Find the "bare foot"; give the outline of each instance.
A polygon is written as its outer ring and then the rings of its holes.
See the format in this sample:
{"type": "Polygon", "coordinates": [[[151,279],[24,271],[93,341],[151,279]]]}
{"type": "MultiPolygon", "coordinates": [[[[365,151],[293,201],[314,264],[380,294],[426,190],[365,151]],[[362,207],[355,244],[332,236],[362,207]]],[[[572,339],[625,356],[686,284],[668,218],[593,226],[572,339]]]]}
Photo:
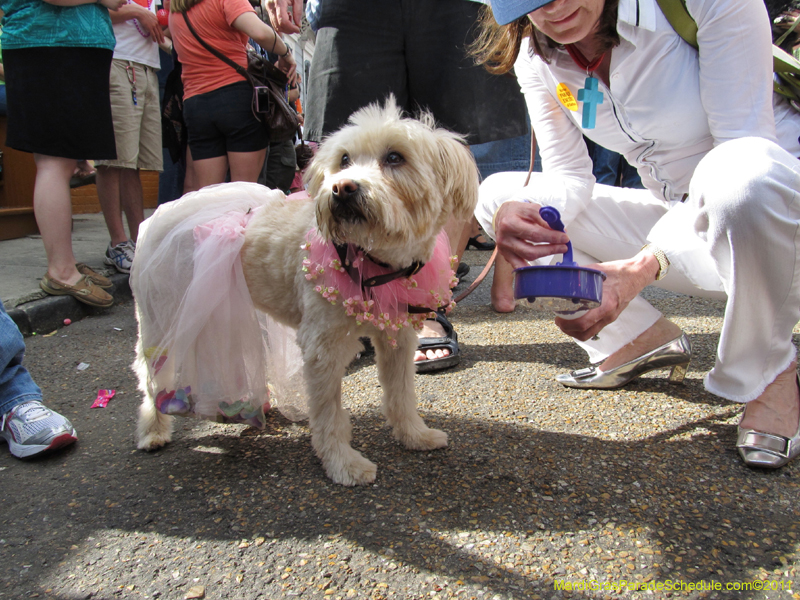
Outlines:
{"type": "MultiPolygon", "coordinates": [[[[602,371],[608,371],[633,360],[679,337],[682,331],[678,326],[662,316],[659,320],[634,340],[609,356],[598,368],[602,371]]],[[[598,335],[602,336],[602,332],[598,335]]]]}
{"type": "Polygon", "coordinates": [[[790,438],[797,432],[800,415],[800,391],[797,384],[797,363],[795,361],[770,384],[759,397],[747,403],[740,423],[740,427],[766,433],[771,433],[790,438]]]}
{"type": "MultiPolygon", "coordinates": [[[[440,323],[432,319],[424,320],[422,330],[418,332],[418,338],[439,338],[446,337],[444,329],[440,323]]],[[[424,352],[419,349],[415,351],[414,361],[426,360],[431,360],[439,358],[443,358],[450,355],[450,350],[447,348],[437,348],[435,349],[428,349],[424,352]]]]}

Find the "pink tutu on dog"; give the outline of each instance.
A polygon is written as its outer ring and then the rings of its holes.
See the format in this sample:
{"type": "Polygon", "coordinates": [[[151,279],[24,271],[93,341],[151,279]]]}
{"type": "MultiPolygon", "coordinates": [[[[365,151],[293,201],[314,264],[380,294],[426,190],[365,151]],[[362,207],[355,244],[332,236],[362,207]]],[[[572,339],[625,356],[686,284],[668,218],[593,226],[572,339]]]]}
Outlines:
{"type": "MultiPolygon", "coordinates": [[[[258,211],[269,210],[270,200],[284,201],[283,194],[252,183],[234,183],[211,186],[159,207],[154,217],[142,223],[130,280],[137,307],[142,355],[148,372],[147,385],[160,413],[199,417],[217,421],[247,423],[260,428],[265,425],[265,413],[273,405],[292,421],[305,418],[307,411],[302,354],[296,342],[295,329],[279,324],[254,307],[244,276],[240,255],[249,221],[258,211]]],[[[302,268],[314,289],[360,324],[370,324],[387,333],[391,344],[402,327],[417,327],[437,309],[450,307],[451,289],[456,283],[446,233],[439,233],[432,258],[413,275],[399,277],[381,285],[362,287],[364,281],[396,271],[391,267],[374,263],[362,250],[348,247],[342,259],[334,245],[322,239],[315,229],[310,230],[303,246],[308,252],[302,268]]],[[[308,198],[305,191],[289,197],[308,198]]]]}
{"type": "Polygon", "coordinates": [[[142,227],[130,280],[141,325],[141,343],[148,370],[148,387],[155,398],[157,409],[164,414],[194,416],[217,421],[246,423],[261,428],[272,402],[287,417],[294,420],[305,418],[306,402],[302,379],[302,357],[292,329],[277,323],[254,307],[245,280],[239,254],[244,242],[245,228],[255,212],[263,209],[266,201],[278,194],[256,184],[236,183],[209,187],[159,207],[156,214],[171,213],[170,218],[147,220],[142,227]],[[168,230],[158,231],[161,223],[165,223],[168,230]]]}

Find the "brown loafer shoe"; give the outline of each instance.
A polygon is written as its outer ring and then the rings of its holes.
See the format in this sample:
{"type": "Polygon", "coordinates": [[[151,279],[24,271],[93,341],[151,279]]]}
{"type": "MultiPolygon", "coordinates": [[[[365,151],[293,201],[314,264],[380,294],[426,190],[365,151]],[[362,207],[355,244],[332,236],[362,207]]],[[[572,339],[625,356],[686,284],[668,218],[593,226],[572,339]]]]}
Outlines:
{"type": "Polygon", "coordinates": [[[86,304],[98,307],[109,307],[113,305],[113,297],[96,285],[85,275],[74,285],[69,285],[58,281],[52,278],[46,273],[40,282],[40,286],[42,290],[51,295],[69,295],[86,304]]]}
{"type": "Polygon", "coordinates": [[[109,279],[95,271],[85,263],[76,263],[76,267],[79,273],[85,276],[96,285],[102,288],[111,288],[114,284],[109,279]]]}

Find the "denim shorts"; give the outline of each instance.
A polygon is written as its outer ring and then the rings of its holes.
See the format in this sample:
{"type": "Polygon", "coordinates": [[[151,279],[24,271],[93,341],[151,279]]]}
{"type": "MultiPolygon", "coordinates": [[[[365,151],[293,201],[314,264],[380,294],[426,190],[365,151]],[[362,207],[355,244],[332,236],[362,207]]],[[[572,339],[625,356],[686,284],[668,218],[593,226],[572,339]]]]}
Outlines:
{"type": "Polygon", "coordinates": [[[184,103],[184,118],[188,132],[188,141],[193,161],[224,156],[229,152],[255,152],[265,149],[269,144],[269,136],[266,128],[255,116],[252,109],[253,88],[249,82],[243,81],[218,88],[209,92],[189,97],[184,103]]]}

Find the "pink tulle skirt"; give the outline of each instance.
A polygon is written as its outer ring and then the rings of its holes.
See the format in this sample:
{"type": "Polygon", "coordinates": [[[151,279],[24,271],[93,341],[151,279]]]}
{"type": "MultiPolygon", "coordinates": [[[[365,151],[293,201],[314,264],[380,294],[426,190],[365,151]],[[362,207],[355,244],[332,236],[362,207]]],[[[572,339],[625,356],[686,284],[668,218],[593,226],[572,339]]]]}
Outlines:
{"type": "MultiPolygon", "coordinates": [[[[142,224],[130,279],[140,324],[140,342],[148,373],[147,387],[161,413],[264,426],[266,412],[273,405],[291,420],[306,418],[307,400],[303,378],[303,360],[293,329],[280,324],[254,307],[244,276],[240,256],[248,223],[258,211],[269,210],[270,202],[284,202],[284,194],[253,183],[231,183],[208,187],[162,206],[142,224]]],[[[310,230],[303,245],[308,253],[302,267],[311,286],[329,302],[336,304],[358,323],[371,325],[387,333],[391,345],[399,328],[417,327],[437,309],[450,307],[451,289],[456,283],[447,235],[440,232],[433,255],[416,274],[373,287],[362,287],[362,281],[392,272],[394,268],[373,263],[361,250],[349,247],[343,261],[333,244],[322,239],[315,228],[310,230]]],[[[304,191],[289,198],[308,197],[304,191]]]]}
{"type": "Polygon", "coordinates": [[[130,281],[137,307],[142,347],[148,370],[148,388],[155,398],[157,409],[164,414],[194,416],[218,421],[247,423],[257,427],[264,427],[265,413],[273,404],[292,420],[305,418],[307,404],[302,378],[302,356],[292,329],[278,323],[254,308],[243,273],[240,256],[247,224],[256,211],[267,209],[270,200],[283,200],[283,194],[256,184],[232,183],[209,187],[162,206],[142,225],[130,281]]]}

